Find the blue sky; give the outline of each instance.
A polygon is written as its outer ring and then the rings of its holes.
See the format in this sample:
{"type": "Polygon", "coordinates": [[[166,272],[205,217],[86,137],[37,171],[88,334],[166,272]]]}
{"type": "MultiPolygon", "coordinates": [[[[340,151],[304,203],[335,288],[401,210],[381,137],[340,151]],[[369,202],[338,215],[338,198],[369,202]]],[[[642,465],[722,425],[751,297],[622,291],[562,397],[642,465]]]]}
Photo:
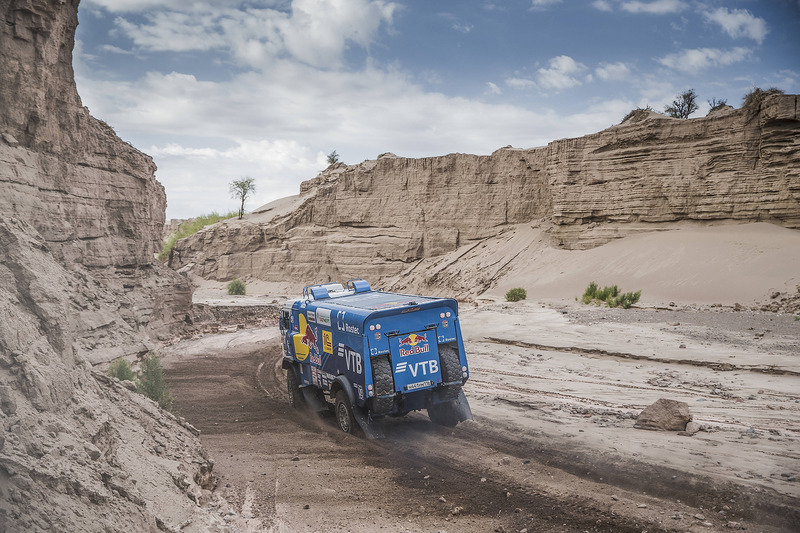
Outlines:
{"type": "Polygon", "coordinates": [[[800,94],[800,0],[393,0],[192,0],[83,0],[80,5],[74,62],[78,92],[93,115],[110,123],[119,136],[154,158],[168,198],[167,218],[180,218],[238,208],[228,194],[229,181],[245,176],[254,177],[257,190],[248,210],[299,191],[299,183],[326,168],[326,155],[335,149],[346,163],[357,163],[388,151],[404,157],[436,156],[454,152],[488,154],[506,145],[524,148],[544,145],[553,140],[596,132],[618,123],[629,110],[648,105],[660,111],[685,89],[695,89],[701,109],[691,117],[705,116],[710,98],[724,99],[736,108],[751,87],[777,87],[788,93],[800,94]]]}

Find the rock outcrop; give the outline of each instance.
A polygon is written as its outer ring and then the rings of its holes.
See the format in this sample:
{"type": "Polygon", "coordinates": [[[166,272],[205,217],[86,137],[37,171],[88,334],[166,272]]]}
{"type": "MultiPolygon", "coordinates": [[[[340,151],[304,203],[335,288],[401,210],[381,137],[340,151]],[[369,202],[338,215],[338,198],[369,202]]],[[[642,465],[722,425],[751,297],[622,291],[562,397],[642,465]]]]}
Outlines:
{"type": "Polygon", "coordinates": [[[119,139],[107,125],[91,117],[81,105],[73,79],[71,55],[77,19],[78,0],[10,0],[0,5],[3,22],[0,30],[0,262],[0,531],[144,531],[165,530],[210,519],[197,504],[212,481],[212,463],[204,454],[193,428],[158,408],[156,404],[103,375],[94,365],[119,357],[145,354],[154,338],[166,336],[188,313],[191,297],[187,279],[153,261],[164,223],[165,194],[155,177],[153,160],[119,139]]]}
{"type": "Polygon", "coordinates": [[[553,245],[571,249],[590,248],[633,233],[668,228],[683,221],[740,223],[763,221],[800,229],[800,115],[795,94],[768,97],[759,107],[717,112],[705,118],[678,120],[655,114],[579,138],[554,141],[545,147],[530,149],[502,148],[488,156],[460,154],[409,160],[388,153],[357,165],[336,164],[302,185],[293,209],[285,212],[268,205],[245,218],[216,224],[176,244],[170,264],[205,278],[224,281],[235,277],[274,281],[295,281],[300,284],[360,276],[378,282],[407,271],[419,261],[457,250],[496,236],[521,223],[533,223],[546,230],[553,245]]]}

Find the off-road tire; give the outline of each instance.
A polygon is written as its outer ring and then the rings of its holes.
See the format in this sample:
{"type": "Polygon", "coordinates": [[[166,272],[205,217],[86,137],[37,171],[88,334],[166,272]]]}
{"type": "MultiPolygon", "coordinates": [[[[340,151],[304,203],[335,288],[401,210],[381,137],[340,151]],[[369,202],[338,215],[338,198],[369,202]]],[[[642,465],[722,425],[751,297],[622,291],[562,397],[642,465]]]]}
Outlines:
{"type": "Polygon", "coordinates": [[[439,355],[442,379],[443,383],[459,381],[459,384],[442,387],[439,397],[446,400],[453,400],[457,398],[461,390],[461,366],[458,351],[450,345],[439,345],[439,355]]]}
{"type": "Polygon", "coordinates": [[[292,368],[287,368],[287,391],[290,406],[296,409],[305,409],[307,406],[305,399],[301,390],[300,389],[295,370],[292,368]]]}
{"type": "Polygon", "coordinates": [[[335,416],[338,428],[346,433],[351,434],[354,432],[356,422],[354,417],[353,410],[348,397],[345,391],[341,390],[336,393],[335,410],[335,416]]]}
{"type": "Polygon", "coordinates": [[[371,359],[373,377],[374,391],[376,396],[373,406],[373,411],[377,414],[382,414],[391,411],[394,401],[394,397],[384,398],[379,398],[379,396],[394,394],[395,390],[391,364],[387,356],[378,356],[371,359]]]}
{"type": "Polygon", "coordinates": [[[459,421],[456,412],[455,405],[455,400],[451,401],[432,405],[427,409],[430,420],[437,425],[447,427],[455,427],[459,421]]]}

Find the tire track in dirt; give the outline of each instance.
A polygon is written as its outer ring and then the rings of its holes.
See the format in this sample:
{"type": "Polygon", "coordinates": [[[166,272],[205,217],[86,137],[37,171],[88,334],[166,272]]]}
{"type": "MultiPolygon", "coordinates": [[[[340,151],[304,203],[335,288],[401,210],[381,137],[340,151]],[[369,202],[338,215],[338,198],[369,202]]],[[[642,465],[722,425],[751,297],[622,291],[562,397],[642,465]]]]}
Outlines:
{"type": "MultiPolygon", "coordinates": [[[[730,499],[729,489],[667,469],[641,464],[616,465],[613,459],[566,446],[544,434],[500,427],[484,419],[449,430],[432,425],[425,415],[415,414],[385,421],[387,440],[371,441],[340,433],[330,415],[303,414],[288,407],[279,341],[275,337],[265,344],[237,346],[222,353],[209,353],[171,364],[166,373],[182,415],[202,431],[201,439],[214,458],[220,482],[217,491],[233,505],[235,515],[231,521],[242,531],[402,531],[407,527],[424,531],[455,530],[467,533],[491,531],[501,526],[507,531],[603,531],[628,532],[663,529],[661,513],[675,508],[675,499],[708,508],[730,499]],[[665,482],[671,475],[682,476],[677,482],[665,482]],[[636,507],[639,501],[647,501],[647,508],[636,507]],[[610,494],[617,493],[619,501],[611,501],[610,494]]],[[[741,516],[748,516],[746,507],[759,502],[744,502],[741,516]]]]}

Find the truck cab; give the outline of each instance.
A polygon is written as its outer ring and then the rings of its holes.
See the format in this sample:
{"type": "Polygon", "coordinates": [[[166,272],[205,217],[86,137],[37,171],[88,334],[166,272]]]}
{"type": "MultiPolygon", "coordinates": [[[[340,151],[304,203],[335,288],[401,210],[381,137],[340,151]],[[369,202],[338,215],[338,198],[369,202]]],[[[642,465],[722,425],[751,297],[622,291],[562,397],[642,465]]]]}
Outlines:
{"type": "Polygon", "coordinates": [[[381,437],[380,427],[374,423],[385,416],[402,416],[411,411],[425,409],[434,423],[450,427],[473,417],[462,388],[470,375],[459,325],[457,302],[453,299],[435,298],[372,290],[368,282],[357,278],[344,284],[330,283],[304,287],[302,298],[287,301],[282,307],[279,321],[282,334],[283,368],[287,370],[287,388],[292,406],[322,410],[333,406],[339,428],[350,434],[357,423],[368,436],[381,437]]]}

